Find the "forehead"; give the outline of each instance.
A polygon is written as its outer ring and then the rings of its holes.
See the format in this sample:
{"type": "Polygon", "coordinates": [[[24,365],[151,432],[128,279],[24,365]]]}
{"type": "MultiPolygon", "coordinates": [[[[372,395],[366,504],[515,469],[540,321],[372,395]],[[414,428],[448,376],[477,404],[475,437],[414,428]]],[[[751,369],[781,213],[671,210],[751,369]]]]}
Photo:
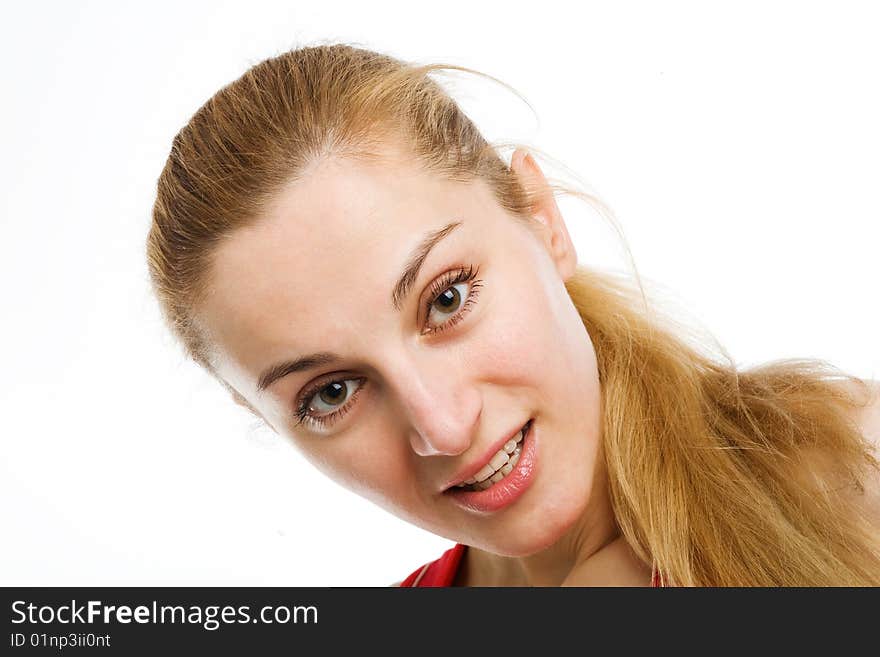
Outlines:
{"type": "Polygon", "coordinates": [[[450,182],[399,159],[371,165],[333,158],[316,163],[301,180],[286,187],[253,225],[233,233],[216,248],[209,277],[208,295],[197,312],[219,354],[220,367],[230,367],[230,375],[252,379],[266,363],[316,350],[346,351],[345,342],[372,330],[381,330],[379,319],[392,317],[391,291],[412,250],[427,233],[455,221],[463,222],[435,251],[485,241],[492,228],[492,217],[502,211],[483,182],[450,182]]]}

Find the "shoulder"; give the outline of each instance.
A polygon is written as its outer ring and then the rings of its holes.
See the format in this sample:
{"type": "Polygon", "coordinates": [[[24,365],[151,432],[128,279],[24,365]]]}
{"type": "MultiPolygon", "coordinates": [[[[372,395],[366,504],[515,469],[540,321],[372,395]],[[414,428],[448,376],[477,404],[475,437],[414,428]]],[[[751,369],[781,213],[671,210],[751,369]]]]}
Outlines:
{"type": "Polygon", "coordinates": [[[880,381],[869,379],[863,379],[867,385],[868,397],[865,401],[865,388],[855,383],[846,383],[848,393],[861,402],[863,399],[865,403],[861,403],[854,410],[852,418],[858,428],[869,444],[873,448],[875,457],[880,458],[880,381]]]}
{"type": "Polygon", "coordinates": [[[871,393],[871,398],[866,406],[857,410],[857,419],[862,430],[865,436],[872,444],[876,449],[880,449],[880,381],[872,380],[867,380],[871,393]]]}
{"type": "MultiPolygon", "coordinates": [[[[842,496],[880,529],[880,468],[869,468],[864,472],[863,489],[858,488],[849,478],[842,479],[843,472],[836,467],[834,455],[826,451],[807,448],[801,451],[800,458],[792,464],[790,475],[797,479],[801,479],[810,488],[818,484],[823,488],[840,491],[842,496]]],[[[850,418],[855,426],[864,437],[868,446],[876,460],[880,462],[880,381],[862,379],[868,388],[855,381],[844,381],[842,385],[844,392],[856,402],[850,418]]]]}
{"type": "MultiPolygon", "coordinates": [[[[866,380],[870,390],[870,398],[865,405],[855,409],[854,419],[861,432],[873,450],[873,456],[880,462],[880,381],[872,380],[866,380]]],[[[880,470],[872,470],[865,484],[864,494],[860,493],[856,501],[880,527],[880,470]]],[[[853,390],[860,398],[863,392],[859,389],[853,390]]]]}

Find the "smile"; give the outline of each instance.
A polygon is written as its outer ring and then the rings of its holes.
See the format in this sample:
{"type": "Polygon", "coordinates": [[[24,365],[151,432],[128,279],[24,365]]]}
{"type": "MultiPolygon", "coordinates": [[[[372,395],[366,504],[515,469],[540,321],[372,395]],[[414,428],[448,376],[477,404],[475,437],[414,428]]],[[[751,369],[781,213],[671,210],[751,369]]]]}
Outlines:
{"type": "Polygon", "coordinates": [[[459,484],[454,488],[470,491],[481,491],[489,488],[509,475],[518,462],[522,449],[522,442],[531,422],[531,420],[520,429],[518,433],[505,444],[474,476],[459,484]]]}
{"type": "Polygon", "coordinates": [[[497,512],[511,505],[524,494],[536,478],[537,455],[540,438],[533,420],[531,420],[512,438],[472,477],[447,489],[445,493],[451,501],[466,510],[480,514],[487,514],[497,512]]]}

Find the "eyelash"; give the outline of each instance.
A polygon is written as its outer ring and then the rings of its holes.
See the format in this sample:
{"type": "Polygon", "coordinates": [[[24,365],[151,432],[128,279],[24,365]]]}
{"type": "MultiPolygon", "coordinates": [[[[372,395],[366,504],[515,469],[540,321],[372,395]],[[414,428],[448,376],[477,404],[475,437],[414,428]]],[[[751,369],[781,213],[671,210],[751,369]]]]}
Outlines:
{"type": "Polygon", "coordinates": [[[461,307],[448,321],[434,328],[430,328],[423,332],[430,335],[442,332],[458,323],[461,319],[470,309],[479,293],[478,289],[482,286],[482,281],[476,279],[480,269],[470,266],[466,269],[461,268],[446,273],[431,286],[427,303],[425,307],[426,319],[430,316],[431,307],[441,293],[455,285],[466,282],[470,283],[468,295],[461,307]]]}
{"type": "MultiPolygon", "coordinates": [[[[332,379],[317,383],[306,390],[301,397],[294,415],[298,418],[296,425],[309,424],[320,428],[332,423],[347,413],[355,399],[363,388],[364,377],[353,377],[349,379],[332,379]],[[325,416],[314,416],[309,413],[310,403],[314,396],[329,384],[336,382],[346,383],[353,380],[360,384],[355,391],[343,406],[325,416]]],[[[425,330],[424,334],[432,335],[445,331],[458,323],[471,308],[479,292],[483,282],[476,278],[479,273],[479,267],[470,266],[449,271],[431,285],[427,304],[425,305],[426,318],[430,316],[431,307],[441,293],[455,285],[466,282],[471,283],[467,297],[457,312],[446,322],[436,327],[425,330]]]]}

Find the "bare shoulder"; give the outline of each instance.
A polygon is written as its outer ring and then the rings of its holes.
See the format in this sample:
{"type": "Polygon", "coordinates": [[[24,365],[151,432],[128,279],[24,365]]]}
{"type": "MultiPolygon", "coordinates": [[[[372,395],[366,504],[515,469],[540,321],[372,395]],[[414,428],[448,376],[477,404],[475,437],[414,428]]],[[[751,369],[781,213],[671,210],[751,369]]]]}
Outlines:
{"type": "Polygon", "coordinates": [[[876,448],[880,449],[880,381],[870,381],[873,393],[872,401],[866,409],[863,409],[863,428],[867,435],[872,441],[876,448]]]}
{"type": "MultiPolygon", "coordinates": [[[[880,450],[880,381],[872,380],[865,380],[869,387],[871,396],[867,404],[863,407],[857,409],[855,418],[864,435],[874,446],[876,450],[880,450]]],[[[856,393],[861,395],[861,389],[855,386],[849,386],[856,393]]],[[[880,452],[876,455],[880,458],[880,452]]]]}
{"type": "MultiPolygon", "coordinates": [[[[867,380],[871,391],[871,397],[866,406],[856,409],[855,419],[863,435],[873,447],[873,454],[880,462],[880,381],[872,380],[867,380]]],[[[863,495],[859,495],[856,501],[880,527],[880,472],[874,471],[868,481],[865,482],[865,490],[863,495]]]]}
{"type": "MultiPolygon", "coordinates": [[[[806,449],[790,474],[796,478],[802,478],[810,487],[818,484],[823,488],[840,491],[846,499],[880,529],[880,469],[871,469],[866,472],[862,482],[864,490],[857,488],[849,478],[841,478],[842,472],[835,467],[834,456],[826,452],[806,449]]],[[[880,462],[880,381],[863,379],[868,386],[869,398],[865,400],[865,387],[849,381],[843,383],[847,393],[864,404],[853,409],[852,419],[870,446],[874,457],[880,462]]]]}

